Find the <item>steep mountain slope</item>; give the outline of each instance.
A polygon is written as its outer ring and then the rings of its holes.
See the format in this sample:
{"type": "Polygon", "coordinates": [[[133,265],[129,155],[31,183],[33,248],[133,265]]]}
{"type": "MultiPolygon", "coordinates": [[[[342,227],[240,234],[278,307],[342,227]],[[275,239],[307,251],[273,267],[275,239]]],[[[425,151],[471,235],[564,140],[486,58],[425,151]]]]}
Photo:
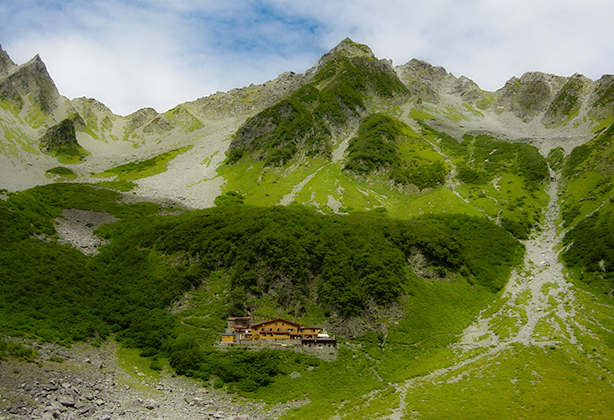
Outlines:
{"type": "Polygon", "coordinates": [[[1,51],[3,60],[0,75],[0,125],[2,132],[1,153],[2,165],[2,188],[14,191],[64,179],[49,171],[63,164],[81,182],[97,183],[104,180],[91,176],[118,165],[145,160],[177,148],[194,146],[190,155],[180,157],[161,179],[153,178],[151,173],[143,175],[148,179],[140,181],[143,185],[139,191],[136,183],[118,186],[123,189],[137,188],[132,194],[177,200],[191,207],[210,207],[224,180],[206,181],[216,176],[216,166],[223,160],[228,144],[227,137],[249,116],[282,97],[302,83],[299,76],[289,73],[282,75],[277,79],[260,86],[253,86],[217,94],[178,106],[162,114],[150,108],[139,110],[127,116],[119,116],[94,99],[78,98],[70,101],[59,94],[39,56],[18,67],[10,59],[5,51],[1,51]],[[74,122],[75,140],[82,150],[80,159],[69,153],[49,154],[46,146],[41,146],[47,129],[67,123],[66,119],[74,122]]]}
{"type": "Polygon", "coordinates": [[[533,72],[512,78],[498,92],[484,92],[473,81],[416,59],[398,67],[377,58],[367,46],[345,39],[303,74],[285,73],[273,81],[183,103],[161,114],[149,107],[121,117],[94,99],[66,99],[59,94],[39,57],[18,66],[0,49],[0,254],[0,333],[68,343],[83,339],[96,345],[111,335],[128,347],[140,349],[139,362],[160,369],[164,363],[176,372],[269,404],[298,401],[284,418],[486,418],[611,417],[614,349],[612,209],[614,112],[614,77],[606,75],[596,82],[580,75],[565,77],[533,72]],[[226,316],[248,314],[257,320],[280,317],[324,326],[343,342],[333,363],[290,352],[219,352],[216,346],[226,316]],[[83,234],[95,248],[75,247],[83,234]]]}
{"type": "MultiPolygon", "coordinates": [[[[369,48],[346,39],[303,74],[286,73],[263,85],[247,87],[182,104],[162,114],[152,109],[143,109],[126,116],[119,116],[93,99],[78,98],[70,101],[59,95],[39,56],[18,67],[3,50],[0,89],[1,112],[3,175],[5,188],[12,191],[64,179],[47,172],[63,164],[83,183],[103,181],[91,176],[118,165],[142,161],[175,149],[193,146],[190,152],[177,155],[162,174],[144,174],[131,185],[119,184],[122,189],[133,188],[130,195],[177,199],[192,207],[208,207],[222,190],[247,192],[247,202],[269,204],[292,202],[298,195],[298,202],[309,202],[325,211],[366,210],[382,206],[400,214],[399,199],[390,191],[403,190],[402,198],[424,188],[410,182],[397,182],[381,175],[379,185],[390,183],[389,188],[364,193],[348,187],[346,165],[347,147],[365,118],[375,113],[383,113],[407,125],[419,139],[427,136],[429,128],[461,141],[464,135],[474,136],[485,134],[500,140],[525,142],[534,145],[545,155],[554,147],[563,146],[567,152],[591,138],[593,129],[611,116],[611,77],[605,76],[596,83],[579,75],[563,77],[532,72],[511,80],[497,92],[485,92],[465,76],[458,78],[441,69],[415,59],[394,69],[388,61],[377,59],[369,48]],[[46,130],[66,120],[79,121],[75,128],[76,143],[84,150],[77,154],[47,155],[39,143],[46,130]],[[298,175],[294,169],[302,161],[304,176],[284,177],[284,185],[276,184],[273,192],[253,187],[251,183],[288,170],[298,175]],[[332,194],[309,190],[309,179],[332,184],[328,191],[346,191],[332,194]],[[255,158],[256,168],[242,164],[238,160],[245,155],[255,158]],[[226,151],[233,166],[222,166],[226,151]],[[248,189],[237,186],[242,181],[248,189]]],[[[394,173],[408,172],[408,162],[438,171],[445,160],[432,146],[422,144],[417,149],[412,146],[400,147],[402,165],[394,173]]]]}

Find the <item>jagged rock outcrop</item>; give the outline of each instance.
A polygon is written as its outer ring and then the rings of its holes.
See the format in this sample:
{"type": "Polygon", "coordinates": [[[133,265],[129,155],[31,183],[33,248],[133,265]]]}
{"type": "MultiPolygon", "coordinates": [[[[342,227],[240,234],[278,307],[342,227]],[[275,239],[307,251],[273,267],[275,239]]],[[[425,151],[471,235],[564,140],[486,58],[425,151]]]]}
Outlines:
{"type": "Polygon", "coordinates": [[[58,124],[50,127],[40,139],[41,149],[45,152],[49,152],[58,151],[62,149],[72,149],[76,150],[80,147],[76,137],[76,128],[84,126],[83,120],[79,115],[75,115],[70,118],[65,119],[58,124]]]}
{"type": "Polygon", "coordinates": [[[292,72],[286,72],[281,74],[275,79],[260,85],[251,85],[246,87],[234,89],[227,92],[218,92],[212,95],[182,104],[188,110],[199,119],[217,121],[229,118],[246,118],[266,108],[271,106],[293,93],[306,83],[305,75],[292,72]]]}
{"type": "Polygon", "coordinates": [[[204,124],[189,111],[185,106],[180,105],[168,111],[164,115],[165,119],[172,125],[177,125],[183,127],[185,132],[189,132],[203,128],[204,128],[204,124]]]}
{"type": "Polygon", "coordinates": [[[316,64],[316,65],[306,71],[305,76],[310,80],[331,61],[334,60],[341,55],[348,58],[359,57],[369,59],[377,59],[370,48],[363,44],[356,43],[349,38],[345,38],[332,49],[321,57],[316,64]]]}
{"type": "Polygon", "coordinates": [[[549,126],[564,122],[578,113],[584,102],[588,88],[592,87],[592,81],[584,76],[579,74],[573,74],[555,95],[547,109],[542,120],[543,125],[549,126]]]}
{"type": "Polygon", "coordinates": [[[527,72],[519,78],[514,77],[507,81],[505,86],[497,91],[496,107],[498,111],[510,111],[524,122],[529,122],[548,108],[554,96],[566,81],[565,77],[539,72],[527,72]]]}
{"type": "Polygon", "coordinates": [[[452,83],[450,91],[451,94],[458,96],[465,102],[475,103],[484,99],[486,94],[474,81],[464,76],[461,76],[452,83]]]}
{"type": "Polygon", "coordinates": [[[49,75],[46,67],[39,55],[37,55],[26,63],[15,68],[11,68],[10,63],[7,62],[8,55],[4,59],[6,69],[10,69],[8,74],[0,82],[0,98],[5,100],[18,110],[22,109],[27,101],[47,115],[51,115],[58,105],[59,93],[53,81],[49,75]]]}
{"type": "Polygon", "coordinates": [[[151,121],[159,115],[154,108],[142,108],[127,116],[127,122],[124,129],[125,137],[128,137],[133,131],[151,121]]]}
{"type": "Polygon", "coordinates": [[[17,67],[16,65],[11,59],[8,54],[2,48],[0,44],[0,78],[4,77],[12,71],[17,67]]]}
{"type": "Polygon", "coordinates": [[[97,100],[92,98],[80,97],[82,98],[76,98],[70,101],[71,104],[84,120],[89,121],[98,121],[101,116],[113,115],[112,111],[104,104],[97,100]]]}
{"type": "Polygon", "coordinates": [[[435,67],[428,63],[417,59],[413,59],[405,64],[395,68],[400,80],[406,85],[409,90],[411,97],[435,104],[439,102],[439,91],[444,81],[455,78],[443,68],[439,66],[435,67]]]}
{"type": "Polygon", "coordinates": [[[603,76],[595,83],[595,87],[590,98],[590,112],[597,118],[605,118],[614,115],[614,75],[608,74],[603,76]]]}
{"type": "Polygon", "coordinates": [[[171,124],[162,116],[156,116],[155,118],[146,124],[143,128],[143,133],[150,134],[154,133],[157,134],[161,134],[169,131],[173,128],[171,124]]]}

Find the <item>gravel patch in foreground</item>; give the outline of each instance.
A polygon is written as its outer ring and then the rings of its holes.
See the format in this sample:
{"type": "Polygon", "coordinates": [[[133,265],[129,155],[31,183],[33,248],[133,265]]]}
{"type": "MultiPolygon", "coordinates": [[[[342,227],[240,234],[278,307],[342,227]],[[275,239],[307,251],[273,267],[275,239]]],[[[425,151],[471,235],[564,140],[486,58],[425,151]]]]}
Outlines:
{"type": "Polygon", "coordinates": [[[128,372],[119,366],[116,355],[117,345],[111,341],[97,348],[82,343],[66,348],[51,344],[38,345],[39,359],[34,363],[11,360],[0,362],[0,420],[27,419],[81,419],[110,420],[183,419],[256,420],[275,419],[290,409],[302,406],[309,401],[298,401],[270,406],[231,395],[189,378],[175,376],[167,370],[161,372],[159,378],[153,378],[135,370],[128,372]]]}

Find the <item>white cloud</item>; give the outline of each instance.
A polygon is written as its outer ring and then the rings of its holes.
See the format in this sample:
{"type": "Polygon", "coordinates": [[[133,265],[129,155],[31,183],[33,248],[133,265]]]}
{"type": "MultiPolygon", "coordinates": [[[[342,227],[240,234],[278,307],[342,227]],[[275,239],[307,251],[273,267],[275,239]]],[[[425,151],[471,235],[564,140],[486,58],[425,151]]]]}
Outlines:
{"type": "Polygon", "coordinates": [[[480,0],[388,1],[384,2],[327,0],[321,1],[313,8],[313,2],[296,4],[297,13],[318,15],[330,30],[327,39],[328,46],[347,35],[367,44],[381,57],[394,59],[396,64],[401,64],[413,58],[419,58],[444,67],[458,76],[463,74],[475,80],[484,88],[491,90],[499,89],[509,77],[533,70],[568,75],[578,71],[594,78],[614,70],[614,61],[607,52],[614,48],[614,28],[610,18],[614,11],[614,3],[605,1],[497,0],[480,0]]]}
{"type": "Polygon", "coordinates": [[[609,52],[614,48],[614,26],[609,21],[614,12],[614,4],[608,1],[544,0],[447,0],[417,1],[317,0],[298,2],[279,0],[246,0],[227,2],[195,0],[83,1],[67,0],[4,2],[0,1],[0,42],[16,62],[21,63],[40,52],[61,93],[69,97],[88,96],[101,100],[118,113],[125,114],[147,105],[160,111],[214,92],[266,81],[287,70],[302,72],[316,62],[320,55],[348,36],[371,47],[377,56],[394,60],[397,65],[416,57],[444,67],[457,76],[466,75],[488,90],[498,90],[509,78],[533,70],[569,75],[577,71],[595,79],[614,70],[614,58],[609,52]]]}

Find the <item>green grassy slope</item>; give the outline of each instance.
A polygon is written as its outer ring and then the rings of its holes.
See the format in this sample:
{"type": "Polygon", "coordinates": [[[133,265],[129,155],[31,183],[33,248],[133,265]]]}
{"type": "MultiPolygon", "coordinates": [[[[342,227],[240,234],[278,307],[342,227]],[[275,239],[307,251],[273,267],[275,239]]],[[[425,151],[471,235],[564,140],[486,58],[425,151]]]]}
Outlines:
{"type": "MultiPolygon", "coordinates": [[[[485,219],[464,216],[432,217],[414,221],[397,221],[377,216],[323,216],[303,207],[259,208],[244,206],[235,195],[219,201],[221,207],[175,216],[156,216],[160,206],[150,204],[120,204],[117,192],[75,184],[55,184],[9,195],[9,201],[0,201],[2,228],[0,260],[2,298],[0,330],[3,334],[36,337],[66,343],[114,334],[126,345],[140,348],[143,356],[168,358],[177,372],[205,379],[212,377],[250,395],[276,395],[280,399],[289,399],[306,386],[300,379],[283,394],[270,394],[264,387],[286,386],[285,358],[296,357],[286,353],[257,356],[236,353],[237,363],[248,367],[256,356],[264,369],[256,375],[233,372],[212,345],[222,332],[226,315],[250,312],[256,317],[285,316],[302,322],[317,323],[377,317],[352,335],[360,335],[347,350],[358,351],[359,360],[343,355],[337,363],[314,369],[314,375],[330,375],[330,369],[351,376],[361,363],[372,363],[361,348],[380,359],[375,350],[389,337],[385,374],[393,378],[406,378],[416,367],[404,362],[404,351],[415,342],[417,354],[435,357],[488,301],[493,300],[512,267],[520,262],[523,247],[506,232],[485,219]],[[67,246],[39,239],[55,237],[53,218],[61,217],[61,210],[72,208],[109,212],[122,220],[99,228],[98,233],[111,241],[97,256],[87,257],[67,246]],[[172,315],[165,309],[188,289],[193,291],[188,309],[172,315]],[[406,260],[420,253],[420,270],[431,272],[431,277],[418,277],[406,260]],[[397,332],[391,335],[380,328],[386,325],[397,332]],[[494,258],[488,260],[481,258],[487,249],[494,258]]],[[[301,356],[296,363],[308,365],[319,364],[301,356]]],[[[378,387],[379,379],[367,386],[378,387]]],[[[314,398],[319,391],[311,387],[314,398]]]]}
{"type": "Polygon", "coordinates": [[[565,246],[563,257],[568,267],[574,271],[581,281],[595,293],[611,297],[613,288],[613,278],[610,272],[614,266],[614,257],[612,239],[613,229],[612,218],[614,207],[612,200],[614,196],[614,163],[611,157],[614,126],[609,126],[589,142],[575,149],[569,156],[562,168],[562,173],[565,186],[561,197],[563,226],[568,229],[563,242],[565,246]]]}
{"type": "Polygon", "coordinates": [[[327,213],[352,213],[385,209],[391,216],[405,219],[432,212],[481,215],[499,223],[519,238],[526,239],[542,218],[542,210],[548,200],[543,188],[548,176],[547,162],[535,147],[521,143],[507,143],[488,136],[467,137],[460,141],[427,126],[429,116],[416,112],[413,124],[421,127],[419,133],[389,114],[376,113],[362,119],[355,136],[349,138],[345,158],[338,161],[323,155],[317,158],[295,158],[278,167],[267,166],[266,161],[255,161],[248,158],[228,162],[218,170],[226,180],[225,191],[235,191],[243,195],[247,203],[257,205],[271,205],[295,202],[310,206],[327,213]]]}
{"type": "Polygon", "coordinates": [[[248,204],[264,206],[296,202],[326,213],[356,213],[378,211],[403,219],[430,213],[481,215],[499,223],[519,238],[526,239],[541,220],[543,208],[547,201],[543,186],[548,177],[547,163],[534,146],[505,142],[486,135],[456,139],[428,125],[437,118],[415,107],[400,121],[397,105],[407,101],[408,91],[386,64],[374,58],[367,47],[349,42],[349,47],[334,50],[325,57],[308,83],[286,99],[251,118],[234,134],[225,164],[219,168],[219,174],[226,180],[225,191],[242,194],[248,204]]]}

